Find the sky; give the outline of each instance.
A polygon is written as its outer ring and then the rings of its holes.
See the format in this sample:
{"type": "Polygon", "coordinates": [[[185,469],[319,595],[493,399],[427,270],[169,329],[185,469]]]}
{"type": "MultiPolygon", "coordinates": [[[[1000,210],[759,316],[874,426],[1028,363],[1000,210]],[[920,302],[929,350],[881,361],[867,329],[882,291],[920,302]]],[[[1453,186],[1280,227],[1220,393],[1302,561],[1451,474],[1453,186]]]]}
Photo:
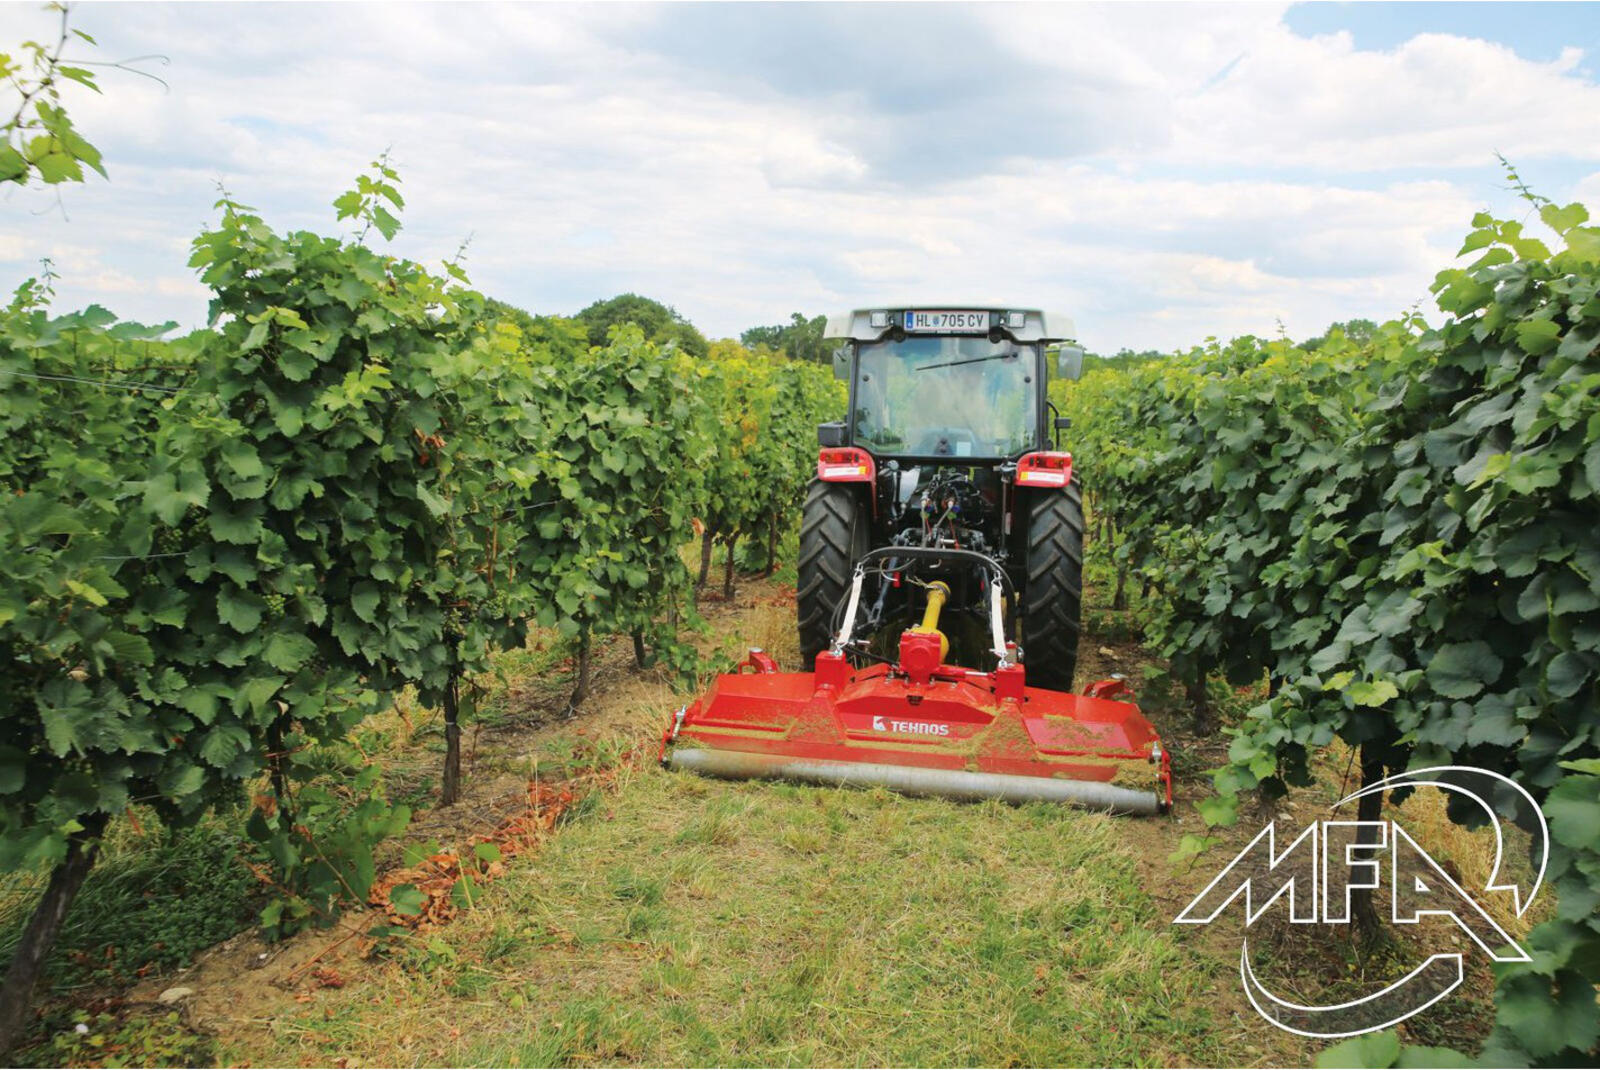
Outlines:
{"type": "MultiPolygon", "coordinates": [[[[390,150],[408,199],[394,253],[436,264],[470,238],[466,264],[478,289],[534,312],[572,314],[593,301],[631,290],[673,305],[711,337],[737,336],[745,327],[881,303],[997,303],[1067,312],[1089,350],[1172,349],[1239,334],[1317,336],[1332,320],[1389,318],[1418,305],[1431,314],[1429,282],[1452,262],[1476,210],[1527,217],[1495,158],[1502,152],[1539,194],[1600,206],[1600,3],[500,5],[83,3],[73,21],[99,42],[73,54],[104,61],[156,55],[132,65],[165,81],[103,68],[103,95],[72,91],[65,102],[79,129],[104,152],[110,181],[0,193],[0,284],[9,290],[51,258],[62,310],[97,302],[132,320],[202,325],[208,296],[187,265],[189,241],[212,221],[219,182],[278,228],[341,233],[330,203],[377,154],[390,150]]],[[[0,50],[52,31],[52,18],[35,4],[0,3],[0,50]]]]}

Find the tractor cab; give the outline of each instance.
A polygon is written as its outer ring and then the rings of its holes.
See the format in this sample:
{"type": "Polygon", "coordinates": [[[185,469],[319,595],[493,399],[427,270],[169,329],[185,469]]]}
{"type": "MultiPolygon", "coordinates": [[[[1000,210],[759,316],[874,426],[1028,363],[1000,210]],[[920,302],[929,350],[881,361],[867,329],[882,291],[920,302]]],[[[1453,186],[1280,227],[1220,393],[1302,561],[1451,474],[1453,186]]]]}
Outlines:
{"type": "Polygon", "coordinates": [[[828,318],[827,336],[840,342],[833,355],[835,375],[849,383],[850,402],[846,420],[820,428],[820,444],[826,447],[855,446],[881,460],[894,459],[900,464],[961,464],[993,467],[1051,445],[1054,438],[1046,387],[1050,373],[1076,378],[1083,351],[1065,343],[1072,330],[1070,319],[1033,310],[983,309],[948,310],[868,309],[828,318]]]}
{"type": "Polygon", "coordinates": [[[856,349],[855,401],[849,413],[850,439],[881,455],[996,461],[1038,446],[1037,412],[1041,394],[1036,347],[972,336],[915,336],[860,344],[856,349]]]}

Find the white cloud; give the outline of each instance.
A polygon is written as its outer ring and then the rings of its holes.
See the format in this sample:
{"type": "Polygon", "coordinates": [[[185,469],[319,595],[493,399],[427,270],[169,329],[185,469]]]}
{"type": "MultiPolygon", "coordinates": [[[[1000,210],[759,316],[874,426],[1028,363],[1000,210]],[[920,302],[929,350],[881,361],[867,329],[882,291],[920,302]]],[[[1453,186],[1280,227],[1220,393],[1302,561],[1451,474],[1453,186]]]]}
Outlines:
{"type": "Polygon", "coordinates": [[[1548,63],[1528,61],[1501,44],[1440,34],[1420,34],[1392,52],[1358,51],[1347,33],[1301,39],[1280,25],[1258,34],[1241,61],[1218,84],[1178,102],[1174,158],[1192,160],[1224,159],[1237,166],[1306,167],[1332,172],[1481,166],[1498,150],[1519,161],[1556,157],[1600,159],[1600,88],[1575,72],[1582,55],[1575,47],[1548,63]]]}
{"type": "MultiPolygon", "coordinates": [[[[1069,310],[1091,348],[1177,346],[1228,332],[1315,334],[1333,319],[1390,316],[1423,297],[1434,272],[1447,264],[1474,209],[1506,198],[1493,184],[1492,150],[1502,149],[1535,175],[1541,159],[1568,165],[1600,154],[1600,90],[1580,72],[1575,52],[1538,64],[1491,43],[1430,34],[1387,52],[1358,51],[1346,34],[1300,39],[1281,23],[1281,6],[761,7],[299,5],[82,7],[77,15],[108,57],[164,51],[171,90],[109,71],[105,96],[70,99],[76,122],[105,152],[113,180],[64,190],[65,217],[42,193],[9,197],[0,216],[0,260],[19,266],[49,254],[63,272],[62,303],[103,302],[136,319],[202,321],[206,295],[185,271],[189,238],[210,218],[217,178],[276,226],[334,229],[330,200],[387,144],[402,170],[408,205],[397,253],[436,261],[473,233],[468,267],[486,291],[538,311],[574,311],[597,298],[632,289],[672,303],[712,334],[891,296],[987,296],[1069,310]]],[[[1576,185],[1600,208],[1600,172],[1576,185]]]]}

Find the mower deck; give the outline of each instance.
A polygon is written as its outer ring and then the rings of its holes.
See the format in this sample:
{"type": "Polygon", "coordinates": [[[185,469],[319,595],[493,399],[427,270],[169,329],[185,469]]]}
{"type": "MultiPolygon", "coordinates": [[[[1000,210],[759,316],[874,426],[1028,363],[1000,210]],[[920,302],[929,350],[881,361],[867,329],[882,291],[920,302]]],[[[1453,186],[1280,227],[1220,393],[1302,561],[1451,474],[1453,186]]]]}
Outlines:
{"type": "Polygon", "coordinates": [[[1103,680],[1077,695],[1026,687],[1021,664],[983,672],[942,664],[918,675],[885,664],[857,670],[839,653],[820,653],[813,673],[780,673],[769,656],[754,650],[736,672],[718,677],[708,694],[676,714],[663,737],[660,756],[663,765],[732,778],[781,778],[828,784],[880,785],[905,793],[951,797],[1057,801],[1113,812],[1154,814],[1171,803],[1170,763],[1154,730],[1135,704],[1111,698],[1125,690],[1120,680],[1103,680]]]}

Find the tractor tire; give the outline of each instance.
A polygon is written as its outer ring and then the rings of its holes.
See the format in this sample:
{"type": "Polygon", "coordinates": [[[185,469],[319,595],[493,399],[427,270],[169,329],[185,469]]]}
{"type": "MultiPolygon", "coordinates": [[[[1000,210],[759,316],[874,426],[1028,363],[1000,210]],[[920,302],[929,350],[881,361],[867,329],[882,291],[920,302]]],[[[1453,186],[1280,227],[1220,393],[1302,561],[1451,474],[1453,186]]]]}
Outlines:
{"type": "Polygon", "coordinates": [[[855,564],[869,549],[869,525],[863,493],[855,485],[817,481],[812,482],[803,506],[797,581],[799,643],[803,669],[811,671],[817,654],[829,649],[833,636],[835,610],[848,594],[855,564]]]}
{"type": "Polygon", "coordinates": [[[1036,492],[1029,514],[1026,547],[1026,576],[1022,599],[1021,637],[1027,685],[1063,692],[1072,690],[1077,658],[1080,630],[1084,521],[1080,488],[1074,481],[1061,491],[1036,492]]]}

